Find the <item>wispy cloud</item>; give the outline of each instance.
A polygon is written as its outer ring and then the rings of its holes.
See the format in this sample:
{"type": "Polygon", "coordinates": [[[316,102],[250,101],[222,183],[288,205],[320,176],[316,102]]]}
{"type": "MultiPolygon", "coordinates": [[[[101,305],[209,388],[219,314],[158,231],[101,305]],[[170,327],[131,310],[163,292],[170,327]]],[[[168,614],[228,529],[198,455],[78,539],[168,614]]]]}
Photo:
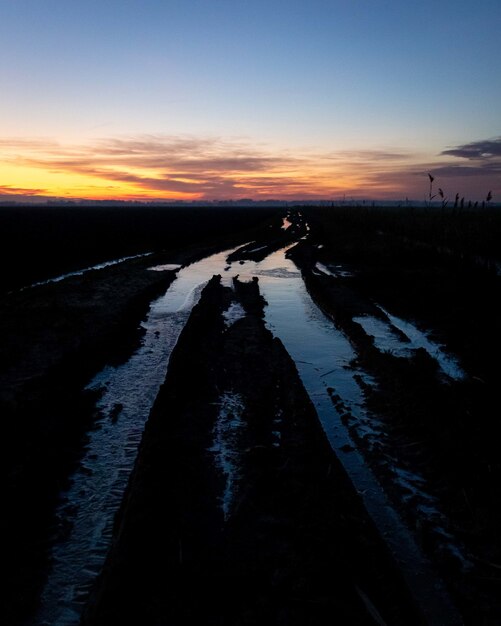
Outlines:
{"type": "Polygon", "coordinates": [[[484,164],[484,163],[474,166],[451,164],[432,168],[434,175],[448,177],[488,177],[501,175],[501,162],[484,164]]]}
{"type": "Polygon", "coordinates": [[[371,163],[367,172],[368,188],[379,189],[382,193],[386,188],[390,196],[400,195],[418,199],[425,198],[428,192],[428,172],[432,173],[444,190],[451,197],[457,193],[469,199],[483,199],[488,190],[493,190],[496,197],[501,196],[501,137],[487,140],[480,140],[441,151],[437,157],[428,160],[418,159],[415,154],[409,163],[399,158],[394,167],[390,158],[386,164],[383,154],[377,158],[378,164],[371,163]]]}
{"type": "Polygon", "coordinates": [[[412,153],[408,152],[391,150],[344,150],[342,151],[336,151],[332,156],[337,159],[346,159],[354,161],[372,162],[401,161],[405,161],[414,157],[412,153]]]}
{"type": "Polygon", "coordinates": [[[48,191],[45,189],[37,189],[16,187],[7,185],[0,185],[0,196],[10,196],[17,195],[30,196],[45,195],[48,191]]]}
{"type": "Polygon", "coordinates": [[[468,186],[471,197],[486,188],[496,189],[495,181],[501,172],[501,138],[479,141],[447,149],[430,159],[403,149],[304,151],[277,150],[240,139],[231,140],[215,137],[144,135],[129,137],[106,137],[84,144],[61,144],[51,139],[0,139],[0,174],[2,164],[26,173],[26,180],[19,176],[9,185],[0,186],[0,193],[30,195],[36,194],[97,197],[140,198],[228,199],[245,197],[264,198],[331,198],[343,195],[371,198],[420,198],[427,187],[427,172],[448,180],[451,187],[468,186]],[[37,173],[35,187],[46,185],[45,176],[57,178],[59,188],[32,189],[28,183],[33,172],[37,173]]]}
{"type": "Polygon", "coordinates": [[[336,192],[339,188],[331,165],[325,155],[293,156],[284,152],[276,153],[239,141],[232,141],[211,138],[178,137],[150,135],[130,138],[105,138],[83,146],[63,146],[48,142],[44,147],[40,141],[10,142],[4,140],[0,145],[0,152],[4,154],[3,160],[19,167],[43,169],[54,174],[70,174],[88,177],[103,182],[121,182],[133,188],[139,197],[165,194],[179,194],[196,198],[215,198],[240,197],[251,192],[257,196],[288,196],[301,191],[310,195],[328,195],[336,192]],[[317,172],[323,169],[323,173],[313,188],[309,170],[317,172]]]}
{"type": "Polygon", "coordinates": [[[493,139],[478,141],[458,146],[454,148],[442,151],[441,154],[445,156],[452,156],[477,161],[483,161],[501,158],[501,136],[493,139]]]}
{"type": "Polygon", "coordinates": [[[47,150],[53,150],[58,148],[59,144],[54,140],[47,138],[21,138],[17,137],[5,138],[0,138],[0,151],[23,150],[47,152],[47,150]]]}

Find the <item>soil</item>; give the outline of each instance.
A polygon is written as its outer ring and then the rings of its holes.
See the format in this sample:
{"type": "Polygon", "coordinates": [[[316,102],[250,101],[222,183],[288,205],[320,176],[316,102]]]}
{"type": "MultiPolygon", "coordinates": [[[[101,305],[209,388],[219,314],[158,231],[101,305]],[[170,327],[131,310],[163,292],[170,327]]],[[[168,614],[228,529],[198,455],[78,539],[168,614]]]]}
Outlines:
{"type": "Polygon", "coordinates": [[[141,336],[139,324],[146,313],[151,299],[163,292],[175,277],[174,272],[156,273],[134,265],[125,264],[5,297],[1,303],[0,328],[2,343],[0,383],[4,441],[2,452],[2,489],[4,509],[3,558],[9,575],[2,612],[8,623],[15,623],[25,611],[28,613],[42,583],[50,537],[55,529],[54,508],[69,471],[78,457],[85,440],[85,434],[97,418],[94,407],[95,394],[82,390],[91,376],[110,360],[120,361],[137,346],[141,336]]]}
{"type": "Polygon", "coordinates": [[[279,212],[278,208],[219,206],[204,207],[182,206],[160,206],[141,204],[127,204],[120,206],[108,206],[103,203],[97,205],[73,206],[0,206],[0,294],[56,275],[91,266],[104,261],[141,253],[169,251],[195,246],[200,247],[212,242],[235,238],[235,234],[248,230],[248,235],[236,242],[250,241],[260,234],[264,222],[275,219],[279,212]]]}
{"type": "Polygon", "coordinates": [[[141,321],[146,316],[151,300],[165,291],[175,277],[174,271],[153,272],[147,269],[157,264],[188,264],[225,247],[230,243],[247,241],[251,233],[243,231],[225,238],[207,237],[203,245],[191,245],[133,260],[56,282],[16,291],[0,297],[0,412],[2,416],[3,440],[1,463],[3,562],[9,577],[0,594],[0,608],[5,624],[19,624],[33,610],[47,571],[49,547],[58,530],[58,520],[54,517],[59,494],[67,485],[68,476],[81,455],[89,429],[99,426],[100,415],[95,411],[96,393],[83,388],[105,364],[115,364],[127,359],[140,342],[142,336],[141,321]]]}
{"type": "Polygon", "coordinates": [[[167,377],[151,413],[124,502],[116,520],[113,547],[82,621],[87,626],[130,624],[274,624],[293,625],[338,623],[347,624],[416,624],[420,622],[396,568],[327,441],[293,363],[281,343],[264,327],[258,283],[235,282],[233,291],[222,286],[215,276],[204,290],[173,352],[167,377]],[[227,477],[218,460],[221,428],[233,462],[232,496],[223,509],[227,477]],[[233,300],[241,303],[247,314],[226,329],[221,314],[233,300]],[[232,428],[220,418],[229,397],[232,402],[232,428]]]}
{"type": "Polygon", "coordinates": [[[479,625],[499,623],[501,612],[499,597],[501,545],[499,530],[501,522],[501,468],[497,444],[500,434],[499,420],[495,419],[498,348],[501,342],[500,280],[488,266],[482,268],[461,256],[442,255],[434,248],[414,247],[407,241],[405,250],[400,239],[385,231],[364,232],[364,238],[351,237],[342,220],[336,221],[335,212],[328,217],[311,210],[311,237],[289,252],[300,267],[308,290],[316,302],[352,342],[357,354],[357,365],[372,375],[376,385],[364,385],[368,406],[384,425],[385,440],[375,447],[359,436],[358,442],[385,488],[419,538],[423,548],[439,567],[463,613],[465,623],[479,625]],[[384,314],[374,303],[435,332],[435,337],[458,356],[468,376],[462,381],[445,380],[433,359],[424,350],[417,350],[412,358],[402,358],[376,348],[374,341],[353,318],[364,314],[384,319],[384,314]],[[442,549],[437,529],[433,523],[423,521],[403,502],[409,498],[395,483],[388,458],[397,459],[401,466],[425,477],[428,491],[437,498],[448,521],[447,529],[463,548],[468,564],[453,557],[442,549]],[[344,276],[333,277],[313,271],[317,262],[350,270],[344,276]]]}
{"type": "MultiPolygon", "coordinates": [[[[174,254],[176,229],[170,235],[170,251],[0,298],[0,407],[2,419],[3,564],[9,578],[2,588],[2,623],[17,626],[32,609],[44,579],[50,542],[58,527],[54,514],[59,494],[81,454],[89,428],[100,427],[93,394],[82,389],[102,365],[127,358],[141,339],[140,324],[152,299],[174,279],[173,272],[147,272],[148,265],[188,262],[234,243],[253,240],[230,260],[260,259],[302,237],[291,253],[314,300],[349,338],[358,356],[354,366],[370,374],[375,384],[360,379],[370,411],[384,426],[385,440],[374,447],[356,433],[348,413],[343,418],[384,487],[444,577],[468,626],[491,626],[501,623],[500,579],[501,547],[501,465],[498,448],[501,428],[497,415],[501,318],[501,278],[496,274],[501,220],[493,210],[481,215],[353,209],[301,208],[311,230],[299,214],[289,229],[280,233],[277,215],[264,226],[241,213],[229,222],[220,238],[210,236],[215,226],[205,209],[192,212],[180,232],[178,245],[190,242],[190,220],[197,219],[195,243],[174,254]],[[387,319],[377,304],[429,331],[459,359],[468,376],[460,381],[447,380],[424,349],[405,359],[379,349],[355,318],[364,315],[387,319]],[[388,458],[421,475],[446,516],[448,530],[466,554],[468,565],[444,550],[435,526],[416,515],[413,503],[396,483],[388,458]],[[336,278],[314,272],[316,262],[343,268],[336,278]],[[244,234],[231,231],[235,224],[256,224],[244,234]]],[[[114,545],[82,622],[87,626],[123,624],[327,624],[421,624],[396,568],[326,439],[292,362],[281,343],[264,328],[258,283],[234,283],[234,289],[223,288],[215,277],[196,306],[172,356],[168,374],[148,423],[137,463],[116,523],[114,545]],[[238,300],[248,313],[227,328],[221,313],[238,300]],[[225,455],[230,454],[234,472],[230,499],[225,455]]],[[[140,238],[136,238],[137,211],[127,214],[124,240],[117,239],[117,255],[160,248],[170,216],[150,211],[140,238]]],[[[31,259],[2,282],[4,290],[47,275],[58,262],[56,250],[38,270],[31,259]]],[[[109,222],[100,255],[118,222],[97,211],[87,223],[87,245],[95,235],[93,224],[109,222]]],[[[91,255],[88,247],[64,258],[65,271],[91,255]]],[[[47,231],[55,242],[52,221],[58,211],[48,213],[47,231]]],[[[78,241],[79,229],[73,226],[71,242],[78,241]]],[[[47,246],[39,240],[35,247],[41,253],[47,246]]],[[[9,250],[22,250],[14,239],[9,250]]]]}

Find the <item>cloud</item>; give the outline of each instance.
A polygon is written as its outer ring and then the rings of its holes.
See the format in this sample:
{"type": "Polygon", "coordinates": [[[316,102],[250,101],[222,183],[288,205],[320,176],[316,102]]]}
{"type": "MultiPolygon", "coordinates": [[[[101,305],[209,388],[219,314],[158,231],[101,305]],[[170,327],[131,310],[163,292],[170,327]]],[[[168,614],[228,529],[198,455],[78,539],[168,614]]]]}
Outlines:
{"type": "Polygon", "coordinates": [[[501,158],[501,137],[496,137],[498,138],[473,142],[455,147],[455,148],[442,151],[440,154],[444,156],[452,156],[472,160],[485,160],[501,158]]]}
{"type": "Polygon", "coordinates": [[[442,151],[439,156],[446,157],[454,157],[454,159],[434,167],[430,170],[434,176],[449,179],[454,179],[455,184],[460,184],[465,181],[464,187],[470,186],[461,192],[468,196],[468,190],[473,194],[484,196],[486,189],[495,189],[498,196],[501,191],[501,137],[491,138],[491,139],[475,141],[442,151]],[[457,162],[459,158],[464,162],[457,162]]]}
{"type": "Polygon", "coordinates": [[[8,185],[0,185],[0,196],[24,195],[28,196],[43,195],[48,192],[44,189],[40,189],[24,188],[16,187],[8,185]]]}
{"type": "Polygon", "coordinates": [[[426,199],[429,192],[428,172],[435,176],[435,185],[444,189],[446,195],[453,196],[457,193],[467,198],[478,199],[484,198],[487,190],[492,189],[497,198],[501,193],[501,137],[487,140],[481,140],[458,146],[452,149],[443,150],[438,156],[428,161],[417,159],[415,154],[410,163],[402,159],[394,162],[377,159],[366,166],[365,189],[386,195],[386,197],[408,197],[418,199],[426,199]]]}
{"type": "Polygon", "coordinates": [[[462,187],[462,195],[483,194],[483,188],[499,189],[501,138],[475,142],[444,151],[429,161],[409,151],[399,149],[322,151],[306,150],[277,150],[261,144],[253,144],[242,139],[161,135],[142,135],[127,137],[104,137],[85,144],[64,145],[49,139],[0,139],[0,161],[11,167],[25,168],[27,181],[33,168],[46,172],[62,183],[50,190],[34,190],[22,179],[28,189],[0,187],[0,193],[32,195],[39,193],[83,197],[147,198],[226,199],[246,197],[299,199],[340,197],[344,195],[369,198],[421,198],[427,191],[427,173],[431,172],[455,193],[462,187]],[[459,156],[467,161],[458,161],[459,156]]]}
{"type": "Polygon", "coordinates": [[[501,175],[501,162],[497,163],[492,163],[476,166],[465,166],[453,164],[436,167],[432,169],[433,176],[454,177],[484,177],[496,175],[501,175]]]}
{"type": "Polygon", "coordinates": [[[0,138],[0,150],[27,150],[34,151],[38,150],[45,152],[49,149],[56,149],[60,145],[55,141],[50,139],[38,138],[0,138]]]}
{"type": "MultiPolygon", "coordinates": [[[[20,167],[39,168],[55,174],[68,174],[85,176],[103,182],[120,182],[135,189],[138,197],[168,194],[179,194],[196,198],[226,198],[240,196],[247,191],[258,195],[287,196],[299,189],[309,193],[317,193],[311,188],[311,178],[304,173],[309,169],[318,170],[322,162],[332,170],[332,165],[327,163],[325,155],[305,156],[298,157],[285,153],[276,153],[239,141],[222,140],[218,138],[206,138],[148,135],[129,138],[104,138],[87,145],[77,146],[63,146],[47,143],[45,151],[41,149],[42,143],[37,141],[11,142],[7,157],[8,162],[20,167]]],[[[326,187],[336,190],[335,178],[325,173],[322,180],[323,192],[326,196],[326,187]]]]}
{"type": "Polygon", "coordinates": [[[372,162],[385,161],[404,161],[413,157],[410,153],[401,151],[383,150],[345,150],[336,152],[332,158],[339,159],[359,160],[372,162]]]}
{"type": "Polygon", "coordinates": [[[159,168],[167,166],[171,168],[176,167],[197,171],[203,170],[218,171],[257,171],[267,169],[277,164],[277,157],[263,152],[245,143],[227,141],[216,138],[203,138],[149,135],[141,138],[119,139],[102,139],[87,149],[93,160],[98,159],[100,163],[116,163],[118,158],[123,163],[133,166],[159,168]]]}

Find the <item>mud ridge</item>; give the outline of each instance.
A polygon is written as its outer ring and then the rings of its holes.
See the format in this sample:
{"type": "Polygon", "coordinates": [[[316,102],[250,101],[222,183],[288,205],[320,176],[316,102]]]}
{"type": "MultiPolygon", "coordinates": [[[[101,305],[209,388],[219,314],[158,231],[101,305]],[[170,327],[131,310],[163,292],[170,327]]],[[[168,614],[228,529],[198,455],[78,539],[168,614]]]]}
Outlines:
{"type": "Polygon", "coordinates": [[[368,271],[363,264],[352,266],[353,272],[348,277],[335,277],[315,272],[317,261],[339,263],[335,248],[325,244],[319,249],[314,240],[301,242],[288,253],[301,270],[308,291],[318,305],[346,335],[356,350],[357,360],[353,365],[370,374],[375,384],[366,384],[360,377],[369,408],[383,426],[384,438],[374,444],[358,434],[355,423],[346,415],[347,425],[387,492],[416,535],[425,552],[439,568],[468,624],[483,624],[484,620],[499,619],[501,612],[496,586],[499,579],[494,571],[488,572],[488,553],[497,562],[499,551],[499,465],[496,452],[485,438],[487,432],[496,431],[496,424],[489,419],[490,389],[472,376],[458,381],[446,380],[432,357],[422,348],[405,358],[377,349],[374,340],[354,318],[367,315],[390,322],[363,288],[367,281],[366,271],[375,278],[383,269],[377,263],[368,271]],[[394,471],[395,459],[404,471],[415,472],[424,478],[430,498],[440,503],[441,511],[433,515],[445,515],[439,524],[416,513],[420,505],[413,494],[399,484],[394,471]],[[449,538],[459,549],[450,551],[446,545],[449,538]]]}
{"type": "Polygon", "coordinates": [[[89,378],[106,363],[123,359],[138,345],[141,337],[140,323],[147,311],[150,301],[165,290],[176,275],[172,272],[160,274],[123,266],[98,272],[6,297],[2,301],[1,333],[4,338],[1,360],[1,404],[6,445],[2,455],[2,483],[6,515],[2,518],[5,529],[4,563],[9,573],[9,581],[2,591],[2,613],[10,624],[18,623],[32,609],[44,578],[51,536],[57,532],[57,520],[53,517],[58,495],[81,451],[86,432],[98,418],[94,406],[96,394],[83,389],[89,378]]]}
{"type": "Polygon", "coordinates": [[[234,282],[233,289],[222,287],[216,276],[206,286],[172,354],[167,377],[151,413],[127,492],[116,520],[113,546],[82,620],[84,626],[170,623],[302,625],[334,623],[374,625],[376,615],[387,624],[411,625],[420,623],[400,576],[349,481],[327,441],[293,363],[281,343],[265,327],[262,319],[263,303],[256,280],[249,283],[234,282]],[[227,323],[222,315],[236,301],[245,313],[227,323]]]}

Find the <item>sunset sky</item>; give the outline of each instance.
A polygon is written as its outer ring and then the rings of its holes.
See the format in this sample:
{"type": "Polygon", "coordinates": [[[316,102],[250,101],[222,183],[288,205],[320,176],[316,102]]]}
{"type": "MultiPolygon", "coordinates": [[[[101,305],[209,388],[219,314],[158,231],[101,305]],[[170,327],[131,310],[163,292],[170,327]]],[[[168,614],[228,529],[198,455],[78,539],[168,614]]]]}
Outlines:
{"type": "Polygon", "coordinates": [[[501,0],[307,0],[0,0],[0,198],[31,196],[138,199],[311,199],[316,198],[423,199],[428,193],[427,172],[432,172],[446,195],[482,201],[491,189],[496,202],[501,200],[501,0]]]}

